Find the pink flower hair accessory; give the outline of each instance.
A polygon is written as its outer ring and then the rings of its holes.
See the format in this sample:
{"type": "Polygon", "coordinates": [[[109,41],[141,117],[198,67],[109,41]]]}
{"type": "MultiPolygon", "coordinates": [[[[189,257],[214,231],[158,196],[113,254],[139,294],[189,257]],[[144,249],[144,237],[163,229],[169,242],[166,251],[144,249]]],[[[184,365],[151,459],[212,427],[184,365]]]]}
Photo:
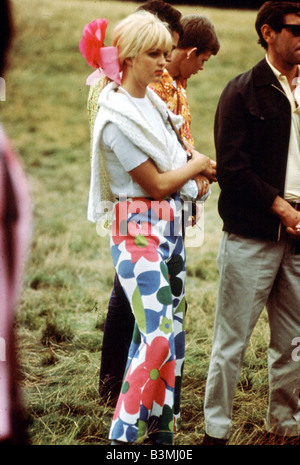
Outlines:
{"type": "Polygon", "coordinates": [[[86,84],[91,85],[96,83],[100,79],[103,74],[119,84],[121,84],[120,75],[120,70],[118,56],[118,49],[115,47],[108,47],[104,45],[106,30],[109,22],[105,19],[95,19],[84,27],[82,39],[79,44],[79,48],[83,57],[86,58],[88,64],[97,70],[87,78],[86,84]]]}

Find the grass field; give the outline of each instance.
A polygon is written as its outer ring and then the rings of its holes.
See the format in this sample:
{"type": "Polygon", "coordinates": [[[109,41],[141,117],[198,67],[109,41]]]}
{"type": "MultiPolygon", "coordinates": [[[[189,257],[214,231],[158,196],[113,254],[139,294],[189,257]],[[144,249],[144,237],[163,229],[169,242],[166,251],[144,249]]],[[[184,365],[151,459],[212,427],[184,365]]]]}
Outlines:
{"type": "MultiPolygon", "coordinates": [[[[34,213],[34,227],[31,251],[16,321],[19,339],[24,401],[31,420],[29,431],[33,445],[47,445],[108,444],[107,436],[112,414],[110,407],[99,404],[98,383],[102,336],[108,301],[113,283],[113,270],[107,238],[99,238],[95,226],[86,220],[87,195],[89,184],[89,132],[86,108],[87,90],[85,79],[92,71],[81,56],[78,47],[84,25],[97,17],[106,17],[109,21],[108,36],[114,23],[136,9],[135,2],[67,0],[13,0],[16,34],[10,57],[10,67],[6,75],[6,101],[1,103],[1,119],[25,167],[31,188],[34,213]]],[[[176,445],[200,445],[204,433],[203,400],[210,353],[218,275],[216,260],[222,225],[217,212],[218,187],[214,184],[211,198],[206,203],[204,244],[199,248],[188,248],[187,298],[188,302],[186,359],[182,401],[182,428],[176,438],[176,445]]],[[[255,12],[177,6],[183,14],[195,12],[209,16],[215,25],[221,44],[221,51],[207,63],[205,71],[190,79],[188,91],[193,120],[192,127],[197,149],[214,157],[213,134],[213,118],[220,92],[231,77],[249,68],[263,56],[263,50],[258,46],[254,28],[255,12]]],[[[268,393],[266,355],[268,340],[267,316],[263,313],[252,337],[237,390],[234,412],[234,425],[231,444],[262,444],[268,393]]]]}

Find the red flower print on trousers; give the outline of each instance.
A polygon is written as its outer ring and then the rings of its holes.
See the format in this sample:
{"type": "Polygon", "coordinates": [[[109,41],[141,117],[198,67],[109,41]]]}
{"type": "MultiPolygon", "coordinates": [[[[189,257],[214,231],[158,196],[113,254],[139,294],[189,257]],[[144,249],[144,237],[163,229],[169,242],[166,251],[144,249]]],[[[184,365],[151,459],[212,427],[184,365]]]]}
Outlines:
{"type": "Polygon", "coordinates": [[[158,254],[157,249],[159,245],[159,238],[152,234],[151,227],[151,223],[146,222],[139,224],[133,221],[130,221],[127,226],[128,226],[128,236],[120,235],[113,235],[113,242],[117,245],[124,241],[126,249],[130,254],[132,263],[135,263],[142,257],[151,262],[157,261],[159,257],[158,254]]]}
{"type": "Polygon", "coordinates": [[[173,389],[175,385],[175,359],[165,363],[165,360],[169,353],[169,344],[167,339],[163,337],[158,337],[153,340],[152,345],[147,347],[145,366],[139,369],[143,369],[146,371],[148,378],[142,392],[142,403],[148,410],[152,407],[153,401],[162,406],[164,405],[166,386],[167,385],[173,389]]]}
{"type": "Polygon", "coordinates": [[[114,415],[114,420],[118,417],[123,401],[125,410],[129,414],[137,414],[142,403],[150,411],[154,401],[160,406],[164,406],[166,386],[174,389],[175,383],[175,359],[165,363],[165,361],[169,355],[169,344],[166,338],[159,336],[152,341],[151,345],[147,345],[145,361],[131,372],[132,364],[130,367],[126,376],[114,415]]]}

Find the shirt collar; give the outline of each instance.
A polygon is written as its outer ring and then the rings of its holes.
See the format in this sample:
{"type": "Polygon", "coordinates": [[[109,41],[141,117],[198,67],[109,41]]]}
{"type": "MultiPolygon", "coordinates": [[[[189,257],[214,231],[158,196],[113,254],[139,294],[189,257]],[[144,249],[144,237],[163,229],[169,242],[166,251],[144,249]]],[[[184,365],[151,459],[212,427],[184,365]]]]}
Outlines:
{"type": "Polygon", "coordinates": [[[266,56],[266,60],[268,64],[280,83],[290,102],[292,106],[293,111],[297,111],[298,114],[300,111],[300,66],[298,66],[298,76],[296,79],[296,86],[294,90],[292,91],[288,82],[287,77],[272,65],[269,60],[267,54],[266,56]],[[297,106],[296,104],[295,102],[297,102],[297,106]]]}
{"type": "MultiPolygon", "coordinates": [[[[276,76],[279,80],[285,78],[287,77],[283,74],[276,68],[272,65],[267,55],[266,56],[266,60],[268,64],[276,76]]],[[[300,77],[300,65],[298,65],[298,77],[300,77]]],[[[297,84],[298,86],[300,79],[298,79],[297,84]]]]}
{"type": "Polygon", "coordinates": [[[284,75],[272,65],[267,55],[266,56],[266,60],[268,64],[278,79],[284,75]]]}

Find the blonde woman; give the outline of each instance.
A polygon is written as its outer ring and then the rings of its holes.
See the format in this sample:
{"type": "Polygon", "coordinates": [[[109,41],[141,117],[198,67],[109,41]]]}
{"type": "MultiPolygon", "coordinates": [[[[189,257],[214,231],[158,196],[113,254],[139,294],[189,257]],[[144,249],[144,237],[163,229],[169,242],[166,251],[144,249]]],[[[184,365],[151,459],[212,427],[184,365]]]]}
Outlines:
{"type": "Polygon", "coordinates": [[[99,110],[94,124],[91,180],[88,213],[89,220],[96,222],[101,218],[104,200],[114,197],[115,201],[111,238],[111,252],[117,275],[129,301],[135,318],[135,328],[122,388],[117,404],[109,435],[113,444],[140,443],[150,438],[151,443],[173,444],[176,427],[174,415],[174,405],[180,401],[181,370],[184,359],[184,311],[185,253],[182,232],[182,200],[195,200],[199,193],[194,179],[198,173],[206,173],[209,178],[215,176],[215,164],[207,157],[195,151],[188,155],[180,144],[169,120],[170,115],[163,101],[147,85],[160,79],[172,46],[171,35],[163,24],[150,13],[139,12],[129,16],[118,24],[112,34],[113,47],[117,47],[122,78],[121,86],[113,82],[105,87],[99,98],[99,110]]]}

